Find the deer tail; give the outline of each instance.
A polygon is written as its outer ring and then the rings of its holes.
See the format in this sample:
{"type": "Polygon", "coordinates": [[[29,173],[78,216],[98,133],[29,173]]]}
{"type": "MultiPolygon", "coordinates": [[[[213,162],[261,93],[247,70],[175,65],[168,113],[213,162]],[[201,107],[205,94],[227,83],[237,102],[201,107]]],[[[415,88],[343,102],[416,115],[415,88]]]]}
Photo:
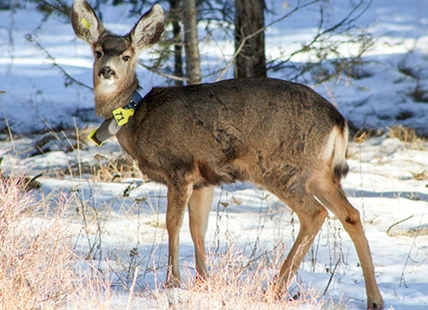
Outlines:
{"type": "Polygon", "coordinates": [[[322,154],[322,158],[326,160],[331,160],[331,166],[334,177],[338,180],[346,176],[349,170],[349,167],[346,160],[346,155],[348,144],[348,135],[349,131],[346,124],[342,126],[337,125],[333,127],[327,138],[322,154]]]}

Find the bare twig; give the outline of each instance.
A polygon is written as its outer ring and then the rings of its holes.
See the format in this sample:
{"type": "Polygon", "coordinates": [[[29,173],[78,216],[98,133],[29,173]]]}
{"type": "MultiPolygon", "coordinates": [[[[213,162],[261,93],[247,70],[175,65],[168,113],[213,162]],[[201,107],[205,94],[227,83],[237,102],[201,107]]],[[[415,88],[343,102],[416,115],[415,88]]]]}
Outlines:
{"type": "Polygon", "coordinates": [[[321,7],[321,19],[318,28],[317,33],[308,44],[304,45],[301,49],[294,52],[289,55],[286,59],[281,62],[282,64],[287,62],[291,60],[294,56],[302,52],[306,51],[316,43],[324,36],[328,34],[332,33],[346,24],[348,25],[356,20],[368,9],[372,2],[371,0],[369,2],[363,10],[355,17],[351,18],[356,11],[363,5],[364,0],[360,0],[360,1],[341,21],[333,26],[322,31],[322,26],[324,25],[323,18],[323,10],[321,7]]]}
{"type": "Polygon", "coordinates": [[[126,308],[126,310],[127,310],[131,309],[131,305],[133,297],[134,290],[138,273],[138,266],[137,266],[134,271],[134,275],[131,287],[130,286],[128,302],[126,308]]]}
{"type": "Polygon", "coordinates": [[[40,42],[38,42],[36,38],[32,35],[27,33],[26,38],[29,42],[34,42],[41,51],[45,53],[47,57],[51,62],[52,66],[60,70],[61,73],[65,76],[66,80],[65,84],[67,86],[73,83],[93,91],[93,88],[77,80],[67,73],[67,72],[61,65],[56,62],[55,58],[51,55],[47,49],[42,46],[40,42]]]}
{"type": "Polygon", "coordinates": [[[394,223],[390,226],[389,227],[386,232],[386,234],[390,236],[390,233],[389,233],[392,228],[412,218],[415,215],[412,215],[410,216],[395,223],[394,223]]]}
{"type": "MultiPolygon", "coordinates": [[[[411,255],[411,253],[413,249],[416,245],[416,240],[419,235],[420,234],[415,234],[413,240],[413,241],[408,254],[404,265],[403,268],[400,280],[399,288],[403,284],[407,289],[407,285],[405,279],[405,269],[406,269],[410,259],[411,260],[412,260],[411,255]]],[[[421,226],[423,222],[423,215],[425,214],[425,210],[423,213],[423,214],[420,219],[419,226],[421,226]]],[[[426,206],[425,207],[426,209],[426,206]]]]}
{"type": "Polygon", "coordinates": [[[149,71],[159,75],[160,76],[173,80],[177,81],[181,81],[185,82],[188,81],[188,78],[184,77],[180,77],[178,76],[172,75],[162,72],[158,70],[153,67],[146,65],[141,61],[139,61],[139,64],[143,67],[149,71]]]}
{"type": "Polygon", "coordinates": [[[337,261],[333,270],[330,277],[326,287],[323,293],[323,297],[325,295],[328,290],[329,287],[332,281],[332,279],[335,274],[335,272],[341,260],[340,256],[338,260],[339,261],[337,261]]]}

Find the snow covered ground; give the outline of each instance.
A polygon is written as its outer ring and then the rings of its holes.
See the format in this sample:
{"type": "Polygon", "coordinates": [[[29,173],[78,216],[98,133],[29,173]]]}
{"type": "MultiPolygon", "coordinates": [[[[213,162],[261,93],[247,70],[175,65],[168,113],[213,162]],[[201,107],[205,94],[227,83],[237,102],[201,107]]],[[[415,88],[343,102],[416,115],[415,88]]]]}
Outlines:
{"type": "MultiPolygon", "coordinates": [[[[26,173],[32,176],[43,174],[38,180],[42,187],[36,194],[39,199],[49,198],[53,209],[62,198],[73,206],[93,208],[97,218],[84,228],[81,220],[70,221],[70,229],[75,235],[73,242],[77,252],[86,254],[93,245],[101,245],[93,254],[92,264],[117,271],[111,286],[120,287],[119,274],[126,275],[126,268],[135,256],[140,270],[138,286],[155,292],[166,274],[167,238],[164,226],[166,192],[164,187],[131,175],[117,182],[104,182],[103,175],[95,176],[88,171],[95,166],[105,167],[108,162],[115,162],[122,152],[114,138],[101,148],[76,144],[70,131],[66,131],[67,140],[61,132],[51,139],[52,134],[37,134],[51,129],[62,130],[99,122],[94,116],[92,92],[88,89],[74,86],[65,87],[63,78],[37,46],[24,38],[30,33],[72,77],[90,86],[92,61],[89,48],[75,37],[69,24],[54,16],[42,23],[42,16],[30,5],[14,12],[0,10],[0,89],[7,92],[0,96],[0,122],[1,140],[0,144],[1,170],[26,173]],[[50,152],[37,156],[36,142],[50,152]],[[10,142],[6,127],[11,127],[14,137],[10,142]],[[96,238],[102,226],[102,242],[96,238]],[[139,255],[128,255],[135,247],[139,255]],[[64,148],[75,149],[67,153],[64,148]]],[[[428,305],[428,172],[428,143],[405,143],[384,135],[351,145],[349,153],[350,173],[343,183],[352,204],[361,211],[374,260],[378,282],[387,306],[396,309],[426,309],[428,305]]],[[[331,100],[354,126],[384,127],[401,123],[428,134],[428,103],[423,102],[424,91],[428,92],[428,2],[421,0],[398,1],[376,0],[359,22],[362,27],[368,27],[379,40],[366,59],[370,61],[365,69],[372,73],[367,78],[356,80],[346,78],[315,87],[318,91],[331,100]],[[416,102],[411,94],[418,90],[422,97],[416,102]]],[[[237,257],[235,263],[245,265],[250,261],[261,256],[276,262],[281,260],[291,246],[300,225],[288,208],[267,192],[251,184],[238,183],[217,188],[211,214],[207,241],[215,269],[219,255],[232,246],[237,257]]],[[[331,217],[327,220],[299,272],[297,283],[314,289],[319,297],[345,304],[351,309],[363,309],[365,305],[365,292],[361,269],[353,246],[337,220],[331,217]],[[332,282],[328,283],[337,263],[332,282]]],[[[268,54],[275,55],[279,43],[283,48],[296,46],[316,28],[316,12],[308,10],[304,17],[295,17],[275,25],[267,31],[268,54]]],[[[109,29],[125,34],[136,20],[127,18],[128,8],[121,6],[105,10],[104,19],[109,29]]],[[[193,248],[186,218],[181,232],[180,265],[193,271],[193,248]]],[[[205,66],[214,65],[208,55],[215,54],[219,60],[232,46],[231,42],[217,42],[213,45],[203,44],[202,53],[206,59],[205,66]]],[[[145,297],[134,299],[133,307],[154,308],[167,308],[167,300],[145,297]]],[[[142,69],[139,73],[145,92],[155,85],[164,85],[163,79],[142,69]]],[[[332,1],[331,23],[338,18],[354,1],[332,1]]],[[[278,5],[278,12],[287,12],[276,0],[267,5],[278,5]]],[[[125,308],[120,299],[115,299],[118,308],[125,308]]]]}
{"type": "MultiPolygon", "coordinates": [[[[74,236],[72,245],[77,253],[86,254],[94,247],[92,266],[115,270],[129,286],[133,277],[124,280],[128,266],[132,264],[131,251],[138,252],[139,287],[144,293],[151,289],[159,295],[159,286],[166,274],[167,240],[165,225],[166,188],[152,182],[143,182],[139,176],[133,177],[128,173],[128,177],[116,182],[105,182],[95,173],[89,176],[85,169],[115,161],[120,155],[120,148],[115,140],[108,141],[102,148],[91,146],[84,150],[50,152],[28,158],[24,150],[34,150],[34,141],[24,138],[13,142],[0,142],[3,173],[11,171],[32,174],[44,173],[38,180],[41,184],[41,191],[35,191],[38,198],[48,200],[53,210],[58,208],[59,201],[67,201],[70,209],[69,228],[74,236]],[[86,209],[88,225],[72,211],[86,209]]],[[[382,136],[351,144],[349,160],[351,171],[343,183],[352,204],[361,211],[367,236],[370,242],[379,285],[388,307],[395,309],[425,309],[428,305],[428,196],[427,191],[428,143],[420,141],[417,145],[382,136]]],[[[210,218],[207,242],[212,262],[211,268],[215,273],[219,258],[232,248],[236,258],[232,263],[243,267],[251,261],[271,260],[266,272],[275,274],[274,266],[278,265],[291,246],[299,228],[297,217],[273,195],[251,184],[238,183],[217,188],[210,218]]],[[[365,292],[361,269],[352,243],[335,218],[329,216],[300,270],[297,278],[300,287],[313,289],[319,299],[345,304],[350,309],[363,309],[365,305],[365,292]],[[321,295],[328,286],[326,296],[321,295]],[[331,276],[333,281],[328,285],[331,276]]],[[[194,274],[193,248],[186,215],[181,233],[180,264],[189,274],[194,274]]],[[[148,308],[167,307],[166,299],[143,297],[134,302],[148,308]]],[[[127,300],[126,294],[111,300],[119,308],[120,300],[127,300]]],[[[113,287],[121,287],[118,276],[112,280],[113,287]]],[[[179,290],[179,296],[185,298],[187,290],[179,290]]],[[[38,225],[34,218],[29,224],[38,225]]]]}

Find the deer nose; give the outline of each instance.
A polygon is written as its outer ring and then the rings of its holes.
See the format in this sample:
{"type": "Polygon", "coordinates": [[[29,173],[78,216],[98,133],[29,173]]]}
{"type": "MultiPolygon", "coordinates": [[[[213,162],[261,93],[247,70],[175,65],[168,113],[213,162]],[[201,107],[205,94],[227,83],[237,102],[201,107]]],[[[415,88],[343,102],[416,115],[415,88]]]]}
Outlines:
{"type": "Polygon", "coordinates": [[[109,79],[113,77],[115,75],[115,71],[110,68],[110,67],[107,66],[102,68],[101,69],[99,73],[99,76],[101,76],[105,78],[105,79],[109,79]]]}

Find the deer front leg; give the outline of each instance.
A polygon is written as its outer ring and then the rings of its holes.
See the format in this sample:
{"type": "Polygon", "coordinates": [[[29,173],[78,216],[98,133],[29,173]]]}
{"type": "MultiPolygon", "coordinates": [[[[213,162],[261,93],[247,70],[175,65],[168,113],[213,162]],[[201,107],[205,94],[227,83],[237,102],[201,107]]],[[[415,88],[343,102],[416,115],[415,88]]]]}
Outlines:
{"type": "Polygon", "coordinates": [[[166,224],[169,240],[168,268],[167,278],[164,286],[170,288],[173,287],[180,287],[179,253],[179,234],[183,219],[186,207],[193,189],[193,183],[189,183],[178,186],[168,185],[167,201],[166,224]]]}
{"type": "Polygon", "coordinates": [[[196,263],[197,279],[206,279],[208,275],[207,273],[205,259],[205,237],[208,224],[208,219],[213,197],[214,190],[214,186],[202,187],[204,188],[195,189],[190,197],[189,204],[189,210],[190,230],[195,249],[195,257],[196,263]]]}

